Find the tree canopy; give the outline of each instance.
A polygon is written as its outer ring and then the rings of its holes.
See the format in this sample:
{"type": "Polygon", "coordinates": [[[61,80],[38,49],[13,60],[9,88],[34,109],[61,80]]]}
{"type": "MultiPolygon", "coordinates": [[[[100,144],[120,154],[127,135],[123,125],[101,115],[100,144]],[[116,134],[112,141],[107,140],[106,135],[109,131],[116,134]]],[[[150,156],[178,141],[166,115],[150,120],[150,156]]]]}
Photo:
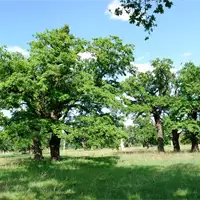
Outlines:
{"type": "Polygon", "coordinates": [[[30,43],[30,56],[26,58],[17,53],[10,53],[3,46],[1,49],[0,68],[1,74],[0,91],[1,109],[7,109],[12,111],[11,117],[4,126],[5,131],[12,135],[19,134],[25,138],[33,138],[35,150],[41,153],[41,144],[40,140],[45,140],[49,141],[52,159],[59,159],[60,138],[64,138],[68,141],[86,140],[87,146],[94,145],[98,147],[118,145],[113,141],[121,137],[123,124],[120,119],[120,109],[122,106],[118,97],[120,94],[118,77],[126,75],[132,68],[130,64],[133,60],[133,46],[124,44],[118,37],[112,36],[105,38],[95,38],[91,42],[76,37],[70,33],[68,25],[59,29],[47,30],[42,33],[37,33],[34,40],[30,43]],[[85,59],[80,56],[85,52],[89,52],[91,58],[85,59]]]}

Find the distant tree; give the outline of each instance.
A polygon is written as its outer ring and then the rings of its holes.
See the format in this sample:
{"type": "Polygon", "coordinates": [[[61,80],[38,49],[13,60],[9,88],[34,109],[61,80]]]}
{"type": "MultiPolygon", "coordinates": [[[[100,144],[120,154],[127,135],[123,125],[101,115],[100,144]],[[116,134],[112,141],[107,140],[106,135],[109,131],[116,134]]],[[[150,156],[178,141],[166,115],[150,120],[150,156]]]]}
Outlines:
{"type": "Polygon", "coordinates": [[[156,143],[156,129],[154,125],[150,116],[150,115],[146,114],[140,116],[134,120],[133,121],[133,125],[128,127],[128,138],[133,138],[135,143],[139,143],[143,145],[143,147],[147,147],[148,149],[151,145],[155,145],[156,143]]]}
{"type": "Polygon", "coordinates": [[[197,118],[198,113],[200,110],[200,92],[199,94],[200,88],[200,67],[191,62],[189,62],[184,65],[184,66],[180,71],[180,92],[179,92],[182,98],[182,110],[184,111],[185,119],[183,122],[183,127],[185,130],[185,136],[189,137],[191,141],[192,144],[191,151],[199,151],[198,142],[200,129],[199,122],[197,118]]]}
{"type": "Polygon", "coordinates": [[[124,130],[123,120],[118,117],[112,116],[108,114],[102,114],[100,115],[94,115],[82,116],[78,117],[74,125],[75,131],[74,142],[75,144],[77,140],[78,142],[83,144],[84,141],[84,145],[83,148],[105,148],[103,147],[119,148],[119,142],[121,138],[126,138],[126,134],[124,130]]]}
{"type": "Polygon", "coordinates": [[[6,132],[4,130],[0,130],[0,136],[1,134],[0,141],[0,151],[6,152],[7,151],[11,151],[15,150],[13,148],[13,144],[9,137],[8,137],[6,132]]]}
{"type": "Polygon", "coordinates": [[[162,116],[169,106],[171,100],[170,96],[171,90],[171,83],[173,76],[171,70],[173,62],[169,59],[165,59],[161,60],[157,59],[151,62],[152,67],[153,65],[153,71],[148,71],[144,73],[138,73],[137,76],[130,76],[123,84],[125,93],[128,97],[125,97],[125,101],[128,107],[127,108],[128,112],[135,112],[139,115],[143,113],[148,112],[152,114],[155,122],[155,126],[157,130],[158,146],[158,151],[160,152],[164,151],[164,144],[162,124],[162,116]]]}

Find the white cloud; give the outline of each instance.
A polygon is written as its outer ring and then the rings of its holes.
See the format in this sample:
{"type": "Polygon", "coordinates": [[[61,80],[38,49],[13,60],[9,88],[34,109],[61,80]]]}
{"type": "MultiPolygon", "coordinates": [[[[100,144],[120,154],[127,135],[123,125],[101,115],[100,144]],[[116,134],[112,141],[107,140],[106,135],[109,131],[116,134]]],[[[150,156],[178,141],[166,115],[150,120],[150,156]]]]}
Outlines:
{"type": "Polygon", "coordinates": [[[185,57],[189,57],[193,54],[191,52],[187,52],[183,54],[185,57]]]}
{"type": "MultiPolygon", "coordinates": [[[[133,67],[134,65],[138,70],[139,72],[143,72],[143,73],[148,71],[152,71],[153,69],[153,68],[150,63],[140,63],[142,64],[133,63],[133,67]]],[[[174,67],[176,68],[172,68],[171,71],[173,73],[177,73],[179,69],[178,67],[174,67]]]]}
{"type": "Polygon", "coordinates": [[[140,72],[152,71],[152,67],[150,63],[144,63],[140,64],[134,63],[133,64],[138,70],[140,72]]]}
{"type": "Polygon", "coordinates": [[[123,9],[123,11],[122,15],[119,16],[115,15],[115,9],[120,8],[122,8],[120,3],[119,0],[113,0],[108,6],[105,12],[105,14],[109,15],[110,17],[110,19],[115,19],[124,21],[128,21],[129,20],[129,16],[123,9]]]}
{"type": "Polygon", "coordinates": [[[30,56],[29,55],[29,52],[26,50],[18,46],[8,46],[7,49],[9,52],[18,52],[25,56],[26,57],[30,56]]]}
{"type": "Polygon", "coordinates": [[[94,59],[95,57],[92,53],[88,52],[85,52],[77,54],[81,57],[81,59],[85,60],[86,59],[94,59]]]}
{"type": "MultiPolygon", "coordinates": [[[[153,68],[152,67],[150,63],[144,63],[140,64],[132,62],[131,61],[131,65],[135,67],[136,67],[139,72],[143,72],[143,73],[148,71],[152,71],[153,68]]],[[[125,76],[119,76],[119,80],[120,82],[123,81],[130,76],[132,75],[129,73],[125,76]]]]}

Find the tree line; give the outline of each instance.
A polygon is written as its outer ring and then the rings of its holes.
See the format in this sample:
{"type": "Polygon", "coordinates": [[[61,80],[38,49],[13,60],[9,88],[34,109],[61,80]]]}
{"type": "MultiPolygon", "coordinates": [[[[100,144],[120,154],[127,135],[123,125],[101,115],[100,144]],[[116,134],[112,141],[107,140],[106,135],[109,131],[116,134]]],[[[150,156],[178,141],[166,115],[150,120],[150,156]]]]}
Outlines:
{"type": "Polygon", "coordinates": [[[200,68],[192,63],[186,63],[179,72],[173,73],[173,62],[169,59],[157,59],[151,62],[153,69],[143,73],[138,71],[133,64],[134,58],[133,53],[135,45],[125,44],[119,37],[113,36],[102,38],[95,38],[89,41],[77,37],[70,33],[70,28],[66,25],[59,29],[47,30],[34,36],[29,49],[30,54],[27,58],[18,52],[10,53],[5,46],[0,47],[0,107],[2,111],[0,117],[1,132],[0,141],[0,148],[6,150],[21,147],[32,147],[34,158],[39,160],[43,158],[42,148],[49,147],[51,158],[55,160],[60,160],[60,144],[62,139],[71,144],[83,144],[87,148],[91,147],[100,148],[107,147],[118,148],[120,139],[129,137],[131,132],[138,138],[143,138],[147,143],[157,137],[158,152],[164,151],[165,138],[163,132],[165,128],[173,135],[174,151],[180,151],[179,138],[181,132],[192,142],[192,151],[198,151],[198,143],[199,123],[198,118],[199,106],[200,68]],[[134,118],[134,126],[130,129],[124,128],[124,121],[127,116],[134,118]],[[4,116],[3,110],[9,110],[12,114],[8,117],[4,116]],[[83,55],[89,55],[86,59],[83,55]],[[125,80],[121,81],[123,76],[125,80]]]}

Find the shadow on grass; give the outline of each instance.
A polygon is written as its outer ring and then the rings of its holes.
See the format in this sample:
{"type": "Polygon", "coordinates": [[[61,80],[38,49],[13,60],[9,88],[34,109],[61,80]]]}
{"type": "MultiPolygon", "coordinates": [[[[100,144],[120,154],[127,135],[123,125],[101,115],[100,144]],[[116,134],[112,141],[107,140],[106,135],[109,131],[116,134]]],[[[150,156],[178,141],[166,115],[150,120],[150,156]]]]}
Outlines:
{"type": "Polygon", "coordinates": [[[9,200],[13,199],[28,200],[54,200],[77,199],[89,200],[90,199],[128,199],[132,200],[147,199],[200,199],[200,175],[200,169],[198,166],[191,164],[178,164],[167,167],[155,166],[143,166],[121,167],[117,166],[118,158],[114,156],[112,157],[67,157],[59,162],[52,162],[48,161],[38,162],[26,160],[22,163],[20,167],[11,170],[7,169],[1,170],[2,174],[0,177],[0,199],[9,200]]]}

